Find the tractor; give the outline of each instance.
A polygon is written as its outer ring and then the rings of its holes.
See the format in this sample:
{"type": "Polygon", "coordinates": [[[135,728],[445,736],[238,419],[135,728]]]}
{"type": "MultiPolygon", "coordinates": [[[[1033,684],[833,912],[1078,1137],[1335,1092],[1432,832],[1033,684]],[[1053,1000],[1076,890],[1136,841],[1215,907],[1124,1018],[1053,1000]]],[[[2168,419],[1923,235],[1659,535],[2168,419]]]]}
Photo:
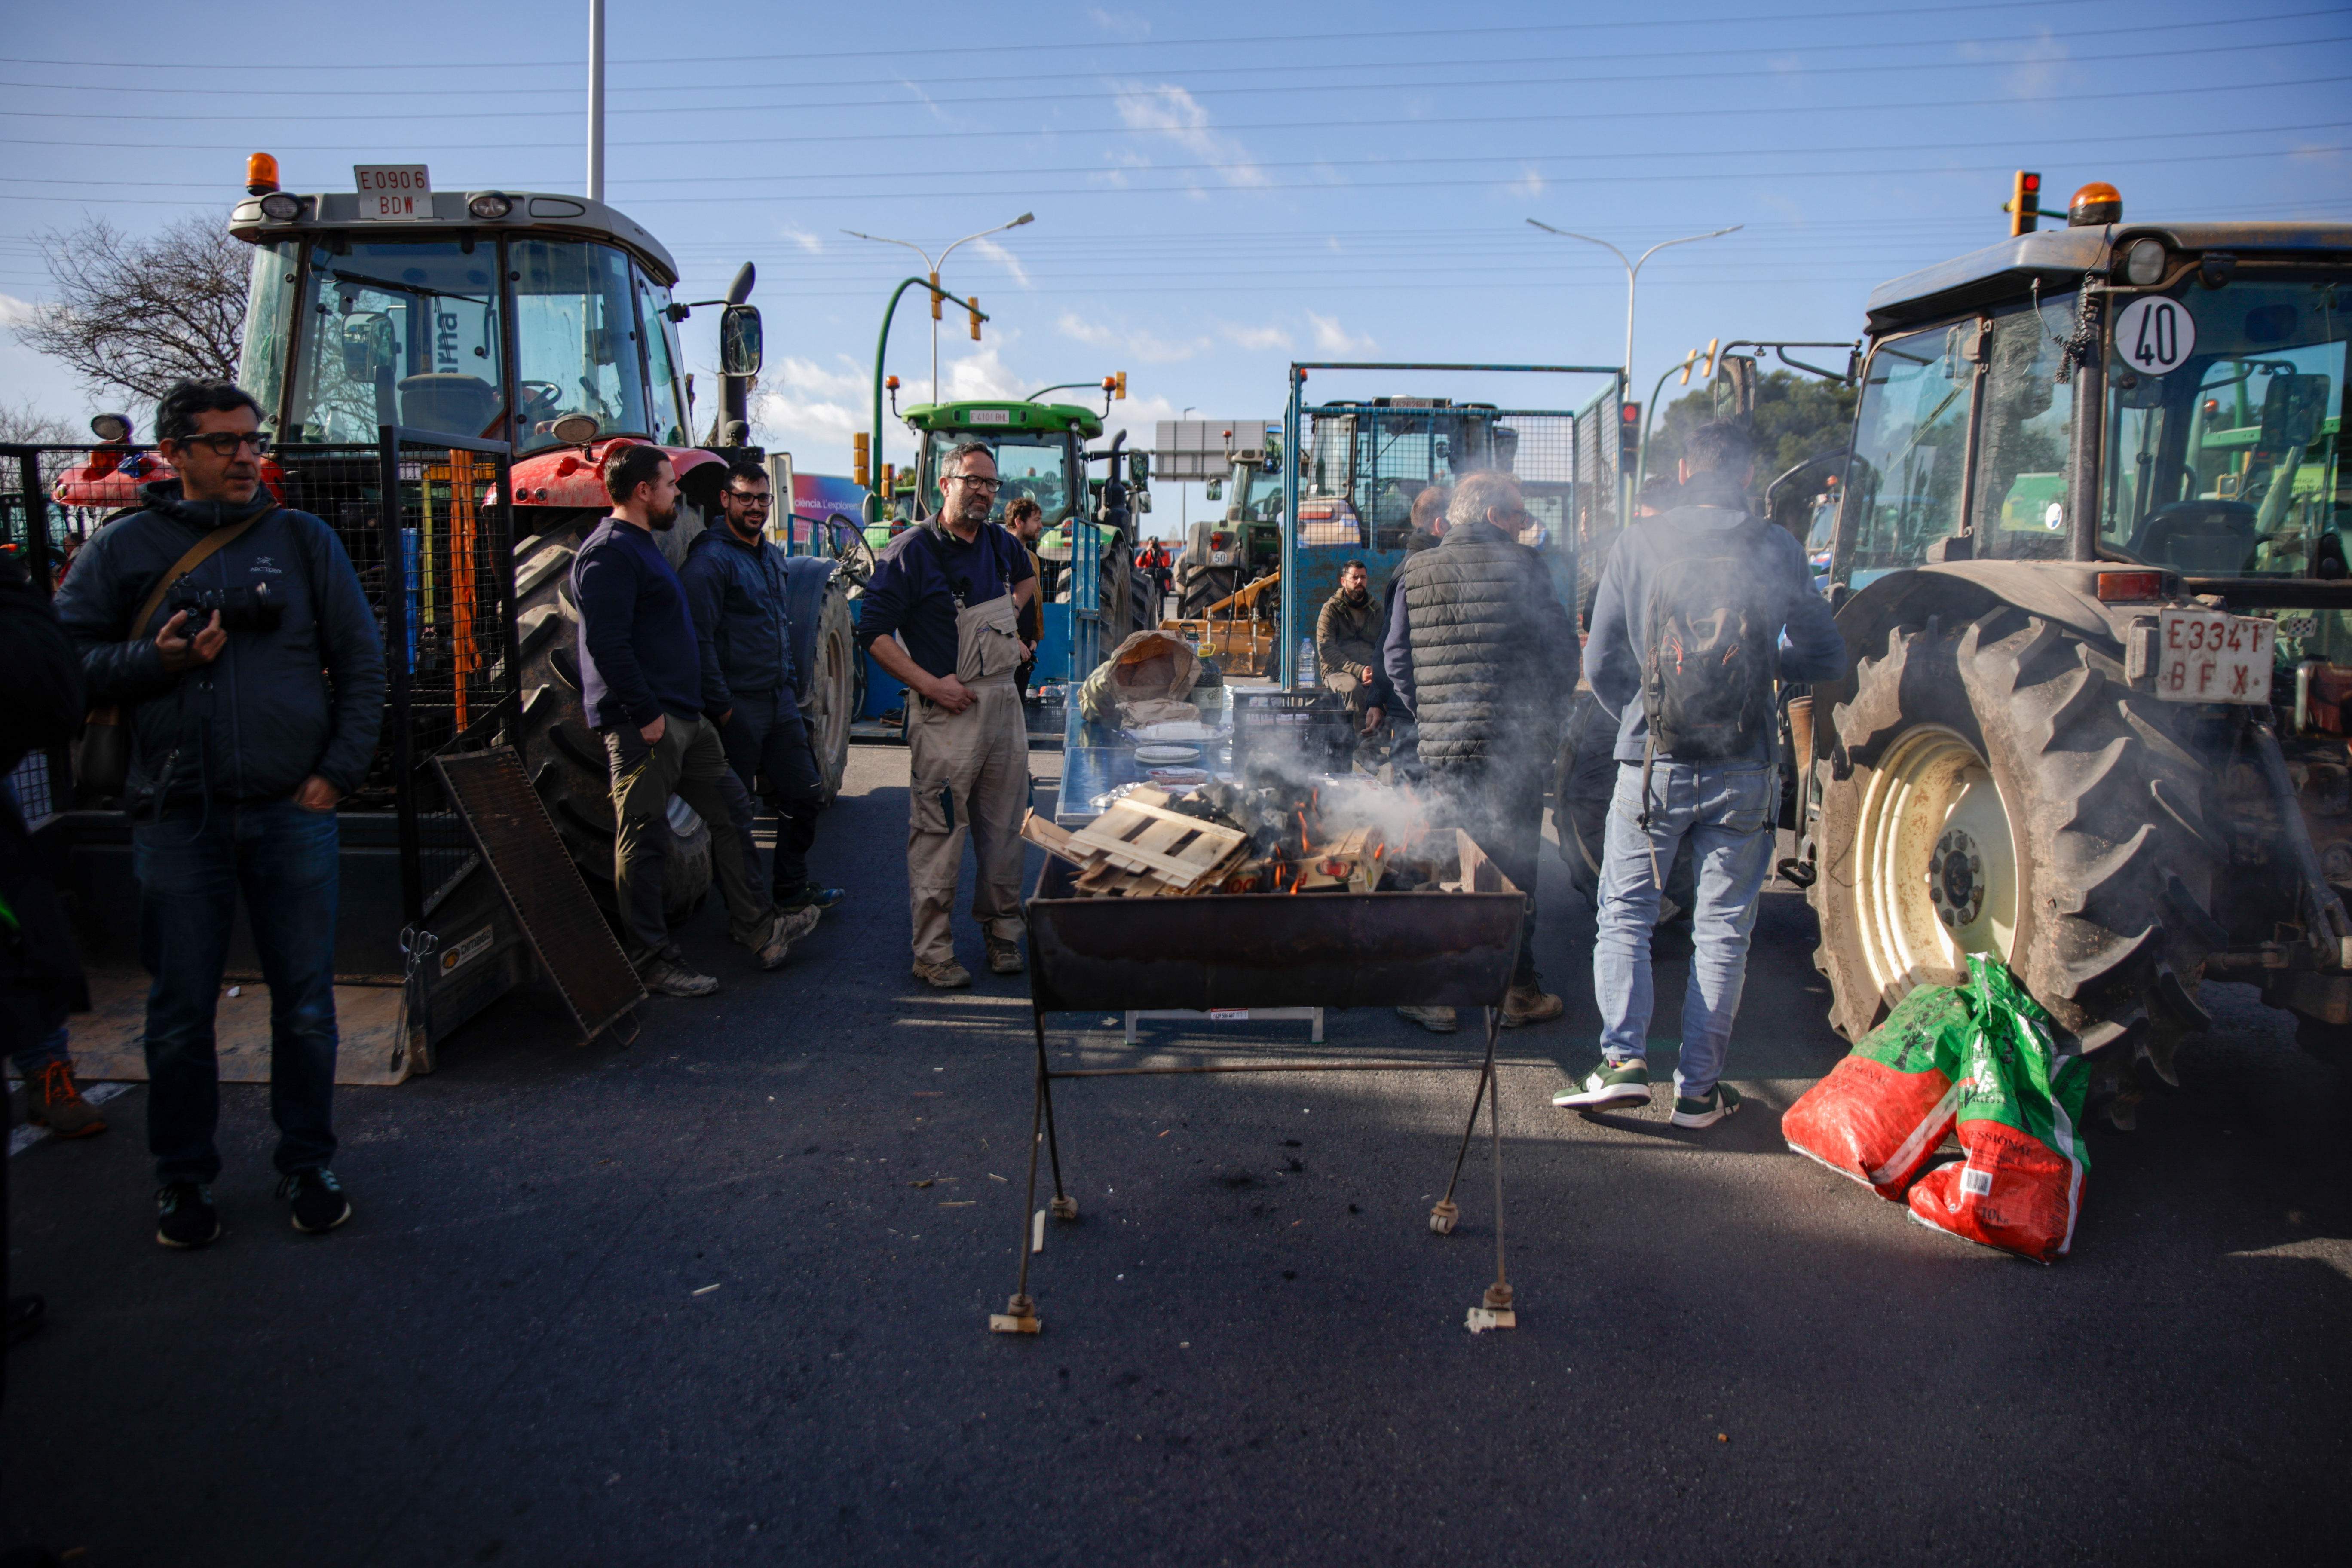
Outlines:
{"type": "Polygon", "coordinates": [[[1829,550],[1828,588],[1855,666],[1845,679],[1813,689],[1811,734],[1797,734],[1800,849],[1782,869],[1810,889],[1835,1028],[1857,1040],[1916,985],[1958,984],[1969,953],[1999,957],[2111,1079],[2144,1059],[2169,1081],[2177,1041],[2208,1026],[2198,986],[2208,976],[2258,984],[2269,1004],[2294,1011],[2305,1044],[2336,1052],[2352,1034],[2352,593],[2343,534],[2352,516],[2340,446],[2352,281],[2352,226],[2315,223],[2130,223],[2111,185],[2077,192],[2063,228],[2028,233],[1882,286],[1869,300],[1862,393],[1829,550]]]}
{"type": "MultiPolygon", "coordinates": [[[[376,505],[351,490],[354,448],[396,426],[400,440],[503,442],[511,455],[511,498],[497,496],[494,464],[452,449],[449,467],[425,475],[457,488],[446,530],[507,498],[513,520],[513,647],[486,624],[475,667],[500,682],[509,657],[519,669],[520,709],[456,738],[481,744],[494,732],[513,743],[586,884],[611,913],[615,826],[603,742],[583,721],[570,568],[578,543],[608,509],[599,468],[616,445],[650,441],[668,452],[685,494],[678,523],[658,542],[675,565],[714,512],[729,454],[747,451],[746,400],[761,358],[761,326],[744,265],[722,307],[720,402],[705,446],[692,439],[692,389],[676,328],[693,307],[672,300],[677,266],[654,236],[607,205],[580,196],[502,191],[431,192],[399,204],[405,216],[362,215],[368,196],[280,191],[267,156],[257,158],[228,227],[255,249],[239,381],[262,404],[274,447],[266,479],[288,504],[317,510],[354,542],[369,537],[376,505]]],[[[803,705],[827,787],[837,791],[845,769],[856,658],[845,581],[832,558],[793,556],[789,582],[803,705]]],[[[436,589],[451,600],[455,534],[436,542],[430,513],[410,560],[411,667],[423,674],[451,653],[430,612],[436,589]]],[[[676,917],[701,903],[711,879],[709,828],[682,803],[672,803],[667,900],[676,917]]],[[[69,506],[132,502],[134,488],[92,465],[57,487],[56,500],[69,506]]],[[[790,494],[789,461],[771,463],[782,493],[790,494]]],[[[145,479],[165,472],[151,453],[137,459],[145,479]]]]}
{"type": "Polygon", "coordinates": [[[1208,500],[1223,502],[1223,514],[1190,525],[1176,579],[1181,617],[1199,620],[1234,592],[1279,571],[1281,556],[1282,487],[1279,431],[1267,430],[1260,446],[1235,448],[1227,431],[1227,479],[1209,480],[1204,489],[1208,500]]]}

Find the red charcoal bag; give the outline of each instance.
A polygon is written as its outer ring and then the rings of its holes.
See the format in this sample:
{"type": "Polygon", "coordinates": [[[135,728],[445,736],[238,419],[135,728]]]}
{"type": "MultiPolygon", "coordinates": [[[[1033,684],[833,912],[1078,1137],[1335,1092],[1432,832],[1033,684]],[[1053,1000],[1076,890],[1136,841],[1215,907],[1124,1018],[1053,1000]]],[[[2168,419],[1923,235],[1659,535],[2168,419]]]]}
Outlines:
{"type": "Polygon", "coordinates": [[[1782,1131],[1789,1147],[1896,1202],[1930,1160],[1953,1122],[1959,1098],[1955,1083],[1962,1051],[1975,1028],[1966,991],[1924,985],[1915,990],[1825,1078],[1804,1093],[1782,1116],[1782,1131]]]}

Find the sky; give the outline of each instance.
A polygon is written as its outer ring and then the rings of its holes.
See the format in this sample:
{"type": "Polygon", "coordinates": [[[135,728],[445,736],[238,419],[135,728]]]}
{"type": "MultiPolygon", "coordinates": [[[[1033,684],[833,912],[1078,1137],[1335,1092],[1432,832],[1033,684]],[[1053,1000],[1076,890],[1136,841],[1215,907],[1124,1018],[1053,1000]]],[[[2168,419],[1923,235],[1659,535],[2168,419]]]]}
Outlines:
{"type": "MultiPolygon", "coordinates": [[[[944,396],[1013,395],[1125,370],[1130,394],[1111,414],[1147,446],[1158,419],[1278,417],[1291,361],[1616,365],[1625,356],[1626,267],[1605,247],[1534,229],[1530,217],[1641,253],[1658,242],[1738,225],[1736,232],[1658,251],[1639,274],[1633,395],[1710,338],[1854,339],[1874,285],[2002,238],[2011,171],[2041,171],[2051,205],[2093,178],[2120,186],[2127,218],[2352,218],[2352,5],[2302,0],[2043,0],[1874,6],[1851,0],[1659,0],[1652,5],[1190,5],[824,6],[609,0],[606,200],[659,235],[682,266],[681,299],[713,299],[744,259],[757,263],[767,346],[754,433],[807,471],[847,472],[851,431],[865,426],[882,305],[917,256],[844,229],[939,247],[1032,211],[1034,222],[959,248],[944,277],[993,316],[978,345],[951,314],[938,337],[944,396]]],[[[0,4],[0,325],[47,295],[36,237],[99,215],[136,234],[191,213],[226,215],[250,150],[273,151],[291,190],[350,190],[354,163],[426,162],[436,187],[580,192],[585,177],[587,0],[405,0],[398,6],[247,0],[229,20],[193,25],[186,6],[117,0],[101,32],[68,6],[0,4]]],[[[1315,372],[1314,391],[1480,397],[1524,408],[1580,407],[1608,384],[1597,376],[1315,372]]],[[[0,332],[0,399],[79,420],[105,399],[0,332]]],[[[898,311],[886,362],[909,403],[929,395],[929,313],[912,294],[898,311]]],[[[699,386],[714,385],[716,311],[698,311],[684,330],[699,386]]],[[[912,451],[896,426],[886,456],[912,451]]]]}

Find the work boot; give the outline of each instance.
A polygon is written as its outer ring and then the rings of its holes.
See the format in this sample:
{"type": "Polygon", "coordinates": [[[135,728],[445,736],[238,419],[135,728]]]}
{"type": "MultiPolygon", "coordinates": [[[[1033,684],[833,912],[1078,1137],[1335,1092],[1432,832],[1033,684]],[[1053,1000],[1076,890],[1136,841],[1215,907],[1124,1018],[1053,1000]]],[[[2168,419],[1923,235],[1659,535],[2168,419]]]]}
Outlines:
{"type": "Polygon", "coordinates": [[[323,1166],[287,1173],[278,1185],[277,1195],[289,1205],[292,1227],[306,1234],[322,1234],[334,1228],[351,1217],[352,1208],[332,1172],[323,1166]]]}
{"type": "Polygon", "coordinates": [[[1508,989],[1502,1010],[1500,1022],[1503,1027],[1515,1027],[1558,1019],[1565,1013],[1564,1000],[1559,995],[1543,992],[1538,983],[1530,982],[1523,984],[1516,984],[1508,989]]]}
{"type": "Polygon", "coordinates": [[[782,967],[788,959],[793,942],[813,931],[819,921],[819,910],[814,903],[788,911],[780,911],[773,915],[765,932],[752,946],[760,969],[772,972],[782,967]]]}
{"type": "Polygon", "coordinates": [[[947,990],[969,987],[973,984],[973,977],[968,970],[953,958],[935,963],[931,963],[918,960],[913,963],[912,971],[915,978],[936,989],[947,990]]]}
{"type": "Polygon", "coordinates": [[[1025,963],[1019,942],[990,935],[984,938],[988,965],[992,973],[999,974],[1015,974],[1024,972],[1025,963]]]}
{"type": "Polygon", "coordinates": [[[26,1120],[30,1124],[47,1126],[57,1139],[75,1139],[101,1133],[107,1130],[107,1123],[79,1092],[68,1060],[47,1062],[27,1077],[26,1088],[26,1120]]]}
{"type": "Polygon", "coordinates": [[[191,1181],[169,1183],[159,1191],[157,1241],[166,1247],[184,1249],[200,1248],[217,1239],[223,1232],[209,1185],[191,1181]]]}
{"type": "Polygon", "coordinates": [[[682,963],[663,957],[656,959],[641,974],[641,983],[651,995],[688,998],[707,996],[719,989],[719,983],[716,977],[698,973],[682,963]]]}
{"type": "Polygon", "coordinates": [[[1458,1031],[1459,1026],[1455,1008],[1449,1006],[1400,1006],[1394,1008],[1398,1016],[1433,1033],[1448,1034],[1458,1031]]]}

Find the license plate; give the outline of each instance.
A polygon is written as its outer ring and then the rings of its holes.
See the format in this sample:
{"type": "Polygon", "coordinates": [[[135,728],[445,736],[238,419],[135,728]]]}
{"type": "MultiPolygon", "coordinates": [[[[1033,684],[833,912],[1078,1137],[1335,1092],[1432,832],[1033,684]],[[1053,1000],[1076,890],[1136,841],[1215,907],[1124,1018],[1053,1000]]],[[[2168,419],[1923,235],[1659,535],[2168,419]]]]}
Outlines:
{"type": "Polygon", "coordinates": [[[2160,657],[2157,678],[2157,694],[2164,700],[2268,705],[2270,700],[2276,626],[2270,621],[2232,616],[2218,611],[2167,608],[2160,615],[2160,657]]]}
{"type": "Polygon", "coordinates": [[[354,165],[359,218],[371,221],[423,218],[433,216],[428,168],[425,164],[407,165],[354,165]]]}

